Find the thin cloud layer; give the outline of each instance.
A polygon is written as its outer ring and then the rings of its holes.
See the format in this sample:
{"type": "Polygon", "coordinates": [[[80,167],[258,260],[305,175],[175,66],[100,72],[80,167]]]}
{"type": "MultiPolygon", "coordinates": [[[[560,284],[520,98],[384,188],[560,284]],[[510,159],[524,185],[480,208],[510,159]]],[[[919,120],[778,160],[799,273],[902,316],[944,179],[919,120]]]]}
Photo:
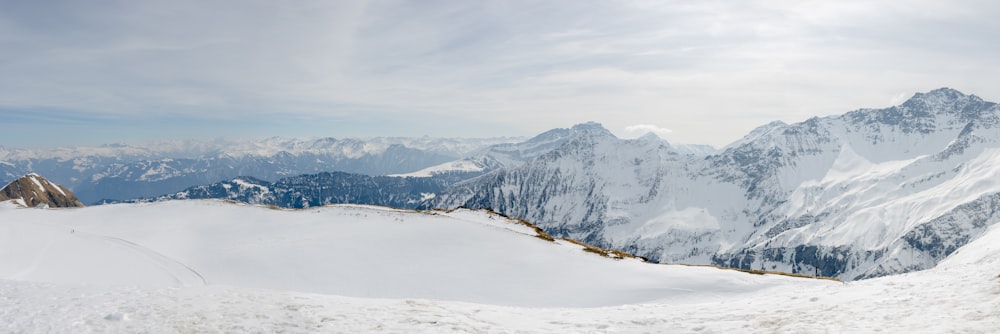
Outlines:
{"type": "Polygon", "coordinates": [[[99,130],[106,119],[132,127],[153,126],[168,118],[175,128],[157,128],[163,137],[189,128],[203,136],[280,135],[527,135],[592,119],[614,130],[637,124],[670,124],[678,130],[666,136],[673,142],[724,145],[757,126],[773,120],[794,121],[866,107],[883,107],[898,101],[897,96],[947,86],[995,100],[998,48],[1000,3],[985,1],[838,1],[543,1],[420,1],[168,1],[164,2],[108,1],[0,1],[0,74],[0,118],[18,114],[19,132],[34,133],[54,125],[65,127],[61,138],[51,138],[54,144],[76,143],[73,125],[59,124],[59,114],[113,137],[117,129],[99,130]],[[32,120],[33,110],[45,117],[32,120]]]}

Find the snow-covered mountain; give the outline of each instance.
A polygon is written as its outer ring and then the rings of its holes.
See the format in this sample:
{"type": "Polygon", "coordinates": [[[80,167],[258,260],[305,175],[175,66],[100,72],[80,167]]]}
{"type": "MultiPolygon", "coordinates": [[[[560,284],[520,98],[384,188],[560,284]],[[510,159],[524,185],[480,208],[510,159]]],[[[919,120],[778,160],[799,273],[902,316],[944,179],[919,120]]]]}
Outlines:
{"type": "Polygon", "coordinates": [[[87,147],[40,149],[12,149],[0,147],[0,180],[11,180],[30,172],[39,173],[73,190],[82,201],[91,203],[104,199],[115,199],[119,200],[154,196],[179,191],[191,186],[208,184],[244,175],[271,181],[300,174],[339,171],[376,175],[410,172],[452,160],[489,145],[520,140],[516,138],[392,138],[348,139],[321,138],[305,140],[299,139],[275,138],[253,141],[234,141],[230,140],[165,142],[140,145],[107,145],[99,147],[87,147]]]}
{"type": "Polygon", "coordinates": [[[655,332],[726,333],[732,332],[821,333],[837,332],[990,333],[1000,326],[997,268],[1000,264],[1000,225],[991,226],[982,237],[965,245],[932,270],[848,283],[745,273],[714,268],[654,264],[598,257],[569,242],[542,240],[531,227],[482,211],[420,212],[361,206],[338,206],[300,210],[278,210],[212,201],[178,201],[161,203],[95,206],[76,210],[27,210],[0,202],[0,301],[0,317],[7,332],[105,333],[110,332],[301,332],[344,333],[377,332],[480,333],[655,332]]]}
{"type": "Polygon", "coordinates": [[[517,166],[504,168],[472,180],[458,183],[428,203],[437,207],[485,207],[534,222],[553,235],[570,237],[640,255],[660,262],[709,263],[734,267],[810,273],[854,279],[929,268],[1000,220],[992,208],[995,200],[1000,198],[1000,127],[1000,110],[995,103],[945,88],[916,95],[901,105],[883,109],[863,109],[838,116],[815,118],[797,124],[771,123],[760,128],[707,158],[689,154],[651,137],[625,141],[590,123],[588,130],[566,136],[552,150],[517,166]]]}
{"type": "MultiPolygon", "coordinates": [[[[471,153],[461,159],[433,166],[415,172],[393,175],[397,176],[426,177],[447,173],[479,173],[484,174],[503,167],[514,168],[562,146],[567,141],[577,136],[588,133],[612,134],[600,124],[593,122],[589,122],[576,125],[572,127],[552,129],[523,142],[517,142],[496,144],[471,153]]],[[[674,147],[675,151],[682,154],[703,157],[715,152],[715,148],[707,145],[679,145],[674,147]]],[[[662,142],[669,145],[666,141],[649,132],[640,139],[645,141],[662,142]]]]}
{"type": "Polygon", "coordinates": [[[252,204],[263,204],[286,208],[304,208],[322,206],[333,204],[360,204],[375,205],[399,208],[416,208],[457,179],[464,179],[468,177],[460,174],[438,174],[432,177],[408,177],[372,176],[340,172],[326,172],[315,174],[307,174],[279,179],[273,183],[251,177],[239,177],[209,185],[190,187],[177,193],[151,198],[134,200],[129,202],[144,202],[186,199],[223,199],[252,204]]]}

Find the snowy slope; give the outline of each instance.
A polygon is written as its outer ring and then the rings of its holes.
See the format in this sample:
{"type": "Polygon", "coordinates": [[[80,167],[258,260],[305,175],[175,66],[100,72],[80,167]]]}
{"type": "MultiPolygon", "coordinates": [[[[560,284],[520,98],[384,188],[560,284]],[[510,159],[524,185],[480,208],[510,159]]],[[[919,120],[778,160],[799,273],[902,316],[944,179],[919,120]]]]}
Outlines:
{"type": "Polygon", "coordinates": [[[364,206],[334,206],[301,211],[276,210],[211,201],[176,201],[151,204],[108,205],[68,211],[3,209],[0,233],[5,239],[0,248],[0,278],[65,284],[132,285],[155,287],[210,284],[375,298],[424,298],[518,306],[599,306],[694,298],[705,299],[722,292],[729,294],[747,293],[778,286],[827,285],[832,283],[782,277],[757,276],[710,268],[691,268],[648,264],[637,260],[615,260],[584,252],[579,247],[566,242],[553,243],[533,237],[534,231],[498,216],[468,211],[425,213],[364,206]]]}
{"type": "Polygon", "coordinates": [[[432,176],[448,173],[471,173],[482,174],[490,170],[498,168],[498,165],[487,156],[476,158],[466,158],[428,167],[414,172],[399,174],[392,174],[387,176],[404,177],[434,177],[432,176]]]}
{"type": "MultiPolygon", "coordinates": [[[[646,290],[647,294],[685,296],[666,300],[587,308],[505,306],[418,298],[362,298],[223,285],[177,284],[134,275],[129,279],[144,283],[145,287],[108,284],[53,283],[0,279],[0,315],[6,330],[14,332],[294,332],[356,333],[361,332],[481,332],[485,333],[648,332],[706,333],[756,332],[809,333],[849,332],[966,333],[990,333],[1000,326],[1000,247],[1000,228],[993,226],[979,239],[967,244],[932,270],[843,284],[747,274],[713,269],[653,265],[591,257],[599,267],[611,263],[624,268],[650,266],[648,273],[628,269],[618,278],[607,280],[612,273],[599,274],[609,285],[637,274],[660,278],[666,272],[672,273],[672,281],[659,281],[662,287],[646,290]]],[[[563,248],[513,231],[479,213],[464,211],[452,216],[430,216],[419,219],[398,212],[362,207],[342,207],[313,212],[266,211],[293,224],[335,225],[356,210],[369,213],[368,222],[378,226],[435,225],[439,219],[460,221],[460,226],[486,231],[503,240],[481,244],[476,232],[470,236],[475,243],[465,251],[484,253],[486,248],[499,247],[522,238],[543,246],[553,254],[529,254],[544,260],[569,260],[589,268],[593,263],[563,248]],[[406,217],[402,223],[388,219],[406,217]]],[[[15,227],[31,238],[17,247],[31,249],[33,240],[57,239],[54,245],[69,242],[62,215],[84,213],[91,218],[107,213],[123,213],[134,220],[137,213],[182,208],[193,214],[219,214],[215,218],[245,218],[259,215],[261,209],[203,203],[162,203],[151,206],[116,206],[44,213],[35,224],[0,222],[5,234],[15,227]]],[[[137,224],[123,233],[153,241],[155,235],[183,235],[182,223],[164,224],[165,218],[155,224],[137,224]]],[[[332,265],[327,269],[340,275],[364,273],[377,276],[382,268],[370,262],[365,267],[349,268],[332,265]]],[[[493,260],[492,265],[509,269],[513,263],[524,264],[524,254],[539,249],[531,247],[503,256],[511,262],[493,260]]],[[[83,259],[111,244],[81,239],[76,247],[83,259]]],[[[292,235],[280,232],[266,242],[235,249],[281,250],[279,239],[292,235]]],[[[510,294],[524,296],[523,292],[501,288],[508,275],[477,281],[510,294]]],[[[39,257],[36,268],[50,267],[67,260],[57,253],[39,257]]],[[[434,245],[395,240],[407,252],[425,252],[434,245]]],[[[3,214],[39,214],[40,210],[15,210],[7,205],[0,209],[3,214]]],[[[548,263],[520,273],[533,279],[548,263]]],[[[106,270],[125,258],[111,258],[104,265],[106,270]]],[[[128,270],[119,270],[107,277],[129,276],[128,270]]],[[[446,287],[445,282],[424,281],[431,286],[446,287]]],[[[161,248],[174,257],[183,252],[161,248]]],[[[197,252],[203,243],[195,243],[189,252],[197,252]]],[[[249,225],[255,229],[263,222],[250,220],[249,225]]],[[[559,266],[543,275],[558,275],[559,266]]],[[[458,300],[483,298],[466,295],[458,300]]],[[[590,276],[577,276],[576,280],[590,280],[590,276]]],[[[563,289],[562,285],[551,285],[547,289],[563,289]]],[[[168,268],[153,272],[182,271],[168,268]]],[[[222,267],[215,272],[238,270],[222,267]]],[[[198,240],[199,233],[185,239],[198,240]]],[[[5,263],[13,256],[5,252],[5,263]]],[[[79,222],[94,228],[103,226],[79,222]]],[[[204,237],[218,237],[220,231],[204,237]]],[[[454,270],[447,267],[426,269],[454,270]]]]}

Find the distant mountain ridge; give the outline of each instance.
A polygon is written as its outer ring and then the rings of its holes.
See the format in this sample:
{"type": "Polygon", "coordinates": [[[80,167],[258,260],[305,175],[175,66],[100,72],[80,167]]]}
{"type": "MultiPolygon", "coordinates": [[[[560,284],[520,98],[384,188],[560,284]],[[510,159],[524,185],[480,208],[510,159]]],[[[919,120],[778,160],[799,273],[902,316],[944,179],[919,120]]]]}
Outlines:
{"type": "Polygon", "coordinates": [[[128,202],[143,202],[188,199],[223,199],[252,204],[272,205],[285,208],[303,208],[316,207],[334,204],[363,204],[412,209],[418,207],[426,200],[441,192],[450,184],[479,174],[448,173],[436,175],[432,177],[409,177],[373,176],[340,172],[325,172],[284,178],[271,182],[250,177],[239,177],[207,185],[191,187],[179,192],[151,198],[133,200],[128,202]]]}
{"type": "MultiPolygon", "coordinates": [[[[491,171],[502,168],[513,168],[528,162],[560,147],[567,141],[579,135],[590,133],[600,135],[614,136],[611,132],[595,121],[575,125],[569,128],[556,128],[542,133],[522,142],[495,144],[476,151],[461,159],[444,163],[411,173],[400,174],[396,176],[406,176],[425,177],[434,175],[438,173],[459,172],[480,172],[484,174],[491,171]]],[[[691,155],[703,157],[716,152],[714,147],[707,145],[677,145],[672,147],[680,154],[691,155]]],[[[650,141],[670,145],[668,142],[651,133],[648,133],[638,140],[650,141]]]]}
{"type": "Polygon", "coordinates": [[[44,149],[13,149],[0,147],[0,181],[4,177],[10,180],[31,172],[42,174],[72,189],[83,202],[93,203],[103,199],[119,200],[160,195],[179,191],[191,186],[208,184],[244,175],[272,181],[282,178],[301,174],[339,171],[375,175],[412,172],[426,167],[452,160],[483,147],[499,143],[521,140],[517,138],[433,138],[429,137],[407,138],[344,139],[326,138],[306,140],[298,139],[272,138],[256,141],[186,141],[132,145],[44,149]]]}

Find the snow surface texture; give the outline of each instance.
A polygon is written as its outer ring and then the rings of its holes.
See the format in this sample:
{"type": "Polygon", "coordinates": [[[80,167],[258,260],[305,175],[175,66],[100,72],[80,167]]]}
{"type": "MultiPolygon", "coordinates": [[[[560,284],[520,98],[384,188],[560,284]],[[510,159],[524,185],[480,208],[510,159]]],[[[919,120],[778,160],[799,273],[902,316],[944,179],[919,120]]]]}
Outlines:
{"type": "Polygon", "coordinates": [[[665,263],[695,263],[833,276],[851,280],[929,268],[1000,220],[1000,147],[1000,106],[947,88],[917,95],[899,106],[883,109],[866,109],[789,125],[778,121],[764,126],[707,158],[688,154],[652,137],[625,141],[592,124],[583,126],[551,151],[515,167],[508,167],[454,186],[431,200],[430,207],[486,207],[533,222],[555,236],[576,238],[599,246],[618,249],[665,263]]]}
{"type": "Polygon", "coordinates": [[[756,275],[711,268],[658,265],[604,258],[529,236],[533,230],[481,212],[461,211],[436,215],[360,206],[341,206],[299,211],[274,210],[214,202],[191,201],[138,205],[118,205],[59,211],[18,209],[8,203],[0,204],[0,237],[5,238],[0,246],[0,319],[8,332],[333,332],[346,333],[369,332],[550,332],[698,332],[702,333],[763,332],[939,332],[990,333],[1000,326],[1000,228],[992,227],[984,236],[960,249],[933,270],[850,283],[756,275]]]}

